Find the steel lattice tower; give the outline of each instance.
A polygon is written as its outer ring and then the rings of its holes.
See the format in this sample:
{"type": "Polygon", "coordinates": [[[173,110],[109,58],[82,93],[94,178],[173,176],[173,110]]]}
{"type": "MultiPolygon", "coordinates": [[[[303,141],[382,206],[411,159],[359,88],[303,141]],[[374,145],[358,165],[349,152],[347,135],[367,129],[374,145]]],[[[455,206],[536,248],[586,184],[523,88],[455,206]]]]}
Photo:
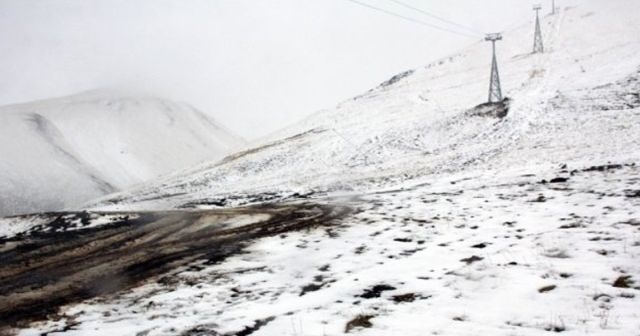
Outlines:
{"type": "Polygon", "coordinates": [[[542,8],[541,5],[535,5],[533,8],[536,13],[536,17],[535,32],[534,42],[533,53],[543,53],[544,49],[541,31],[540,25],[539,14],[540,9],[542,8]]]}
{"type": "Polygon", "coordinates": [[[488,103],[495,103],[503,101],[502,95],[496,55],[496,41],[502,40],[502,37],[500,33],[496,33],[492,34],[488,34],[484,40],[492,42],[492,47],[493,53],[491,71],[491,76],[489,94],[488,103]]]}

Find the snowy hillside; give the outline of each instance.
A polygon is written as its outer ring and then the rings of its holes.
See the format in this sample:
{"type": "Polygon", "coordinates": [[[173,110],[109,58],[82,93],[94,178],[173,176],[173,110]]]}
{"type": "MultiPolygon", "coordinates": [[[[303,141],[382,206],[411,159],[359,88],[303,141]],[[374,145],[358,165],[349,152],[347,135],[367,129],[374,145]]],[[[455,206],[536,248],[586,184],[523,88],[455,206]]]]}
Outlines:
{"type": "Polygon", "coordinates": [[[511,104],[506,117],[483,115],[475,107],[487,98],[491,46],[482,41],[451,57],[400,75],[364,94],[294,125],[255,147],[92,202],[88,212],[36,215],[0,219],[0,334],[4,317],[7,330],[19,335],[137,335],[141,336],[404,335],[638,335],[640,324],[640,25],[637,20],[640,4],[637,0],[598,1],[584,0],[580,6],[560,9],[559,14],[542,18],[546,53],[532,56],[533,23],[505,33],[498,49],[503,88],[511,104]]]}
{"type": "Polygon", "coordinates": [[[112,197],[96,205],[109,209],[137,209],[240,204],[249,200],[237,194],[262,195],[254,200],[274,198],[294,193],[364,190],[449,172],[524,167],[550,168],[568,162],[581,166],[595,162],[630,162],[640,160],[640,127],[638,114],[640,83],[640,60],[637,56],[640,45],[640,26],[636,22],[637,3],[633,1],[585,1],[582,6],[566,8],[558,15],[543,17],[543,31],[546,54],[532,54],[533,24],[528,22],[516,30],[504,32],[504,40],[498,43],[498,56],[504,94],[511,99],[511,109],[504,119],[472,116],[469,110],[487,99],[491,45],[482,41],[457,54],[419,69],[401,74],[367,93],[322,112],[272,137],[272,141],[182,174],[112,197]]]}
{"type": "Polygon", "coordinates": [[[205,160],[217,159],[242,144],[242,140],[233,135],[199,111],[188,105],[149,97],[136,97],[110,91],[93,91],[68,97],[4,107],[0,109],[0,216],[28,212],[58,210],[67,207],[75,207],[84,202],[175,170],[193,165],[205,160]]]}

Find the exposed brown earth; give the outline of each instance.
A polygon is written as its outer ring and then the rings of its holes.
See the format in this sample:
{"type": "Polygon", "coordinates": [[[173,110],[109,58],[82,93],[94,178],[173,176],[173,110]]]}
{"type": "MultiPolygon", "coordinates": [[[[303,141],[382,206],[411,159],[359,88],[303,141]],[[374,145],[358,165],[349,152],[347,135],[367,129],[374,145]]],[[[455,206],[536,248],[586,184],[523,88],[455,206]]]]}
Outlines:
{"type": "MultiPolygon", "coordinates": [[[[31,235],[0,241],[0,334],[12,327],[24,326],[33,321],[43,319],[57,311],[60,306],[134,287],[142,282],[194,261],[204,259],[215,262],[241,250],[253,239],[320,225],[327,225],[350,212],[349,207],[310,203],[308,202],[210,211],[179,211],[121,214],[125,218],[132,217],[116,224],[73,231],[31,233],[31,235]]],[[[53,223],[62,214],[51,214],[53,223]]]]}

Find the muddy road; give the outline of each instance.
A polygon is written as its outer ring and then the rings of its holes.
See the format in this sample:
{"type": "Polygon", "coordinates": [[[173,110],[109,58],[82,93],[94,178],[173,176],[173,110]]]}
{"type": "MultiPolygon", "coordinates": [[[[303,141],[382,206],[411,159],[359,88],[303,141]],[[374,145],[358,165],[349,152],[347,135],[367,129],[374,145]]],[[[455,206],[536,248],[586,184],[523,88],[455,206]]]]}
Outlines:
{"type": "Polygon", "coordinates": [[[113,217],[114,213],[106,214],[68,213],[47,214],[52,221],[29,233],[0,241],[0,328],[24,326],[33,321],[45,319],[62,305],[116,292],[139,285],[144,281],[152,280],[178,267],[203,259],[215,263],[239,251],[248,245],[252,239],[323,225],[331,225],[351,211],[348,207],[324,204],[296,203],[220,210],[151,212],[147,213],[117,213],[118,220],[102,226],[91,227],[92,218],[109,215],[113,217]],[[86,224],[86,228],[73,228],[78,222],[86,224]]]}

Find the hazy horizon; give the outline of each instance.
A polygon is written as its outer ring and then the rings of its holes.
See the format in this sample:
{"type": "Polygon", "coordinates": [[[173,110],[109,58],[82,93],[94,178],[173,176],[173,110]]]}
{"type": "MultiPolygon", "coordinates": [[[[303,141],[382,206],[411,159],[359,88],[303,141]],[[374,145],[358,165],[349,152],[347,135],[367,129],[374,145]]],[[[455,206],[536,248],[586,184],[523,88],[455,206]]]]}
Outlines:
{"type": "MultiPolygon", "coordinates": [[[[189,103],[202,110],[233,131],[249,140],[260,137],[369,89],[399,72],[423,66],[480,40],[475,38],[451,34],[409,22],[344,0],[318,1],[307,0],[241,1],[145,1],[101,0],[88,2],[68,0],[54,1],[4,1],[0,2],[0,44],[4,47],[0,57],[0,106],[67,95],[95,89],[106,88],[145,93],[189,103]]],[[[500,31],[531,20],[533,16],[529,3],[500,0],[483,1],[457,0],[446,3],[406,0],[406,3],[485,32],[500,31]]],[[[451,27],[386,0],[370,0],[369,4],[447,28],[451,27]]]]}

